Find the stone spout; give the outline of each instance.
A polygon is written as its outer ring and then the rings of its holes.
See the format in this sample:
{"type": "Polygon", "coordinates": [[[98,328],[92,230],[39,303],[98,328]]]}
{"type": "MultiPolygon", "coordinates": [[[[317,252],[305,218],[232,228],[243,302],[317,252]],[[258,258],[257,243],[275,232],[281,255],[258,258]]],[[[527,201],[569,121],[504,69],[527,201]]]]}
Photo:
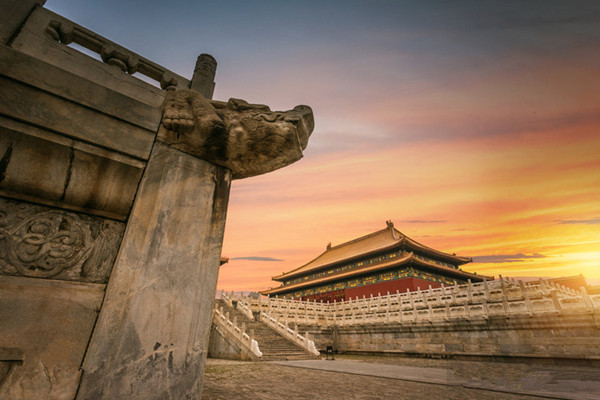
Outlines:
{"type": "Polygon", "coordinates": [[[162,122],[158,134],[158,139],[172,147],[217,165],[230,169],[234,180],[262,174],[284,167],[300,159],[307,144],[314,127],[314,119],[311,107],[300,105],[289,111],[271,111],[267,105],[250,104],[243,100],[232,98],[227,102],[209,100],[196,91],[186,89],[169,92],[165,100],[162,122]]]}

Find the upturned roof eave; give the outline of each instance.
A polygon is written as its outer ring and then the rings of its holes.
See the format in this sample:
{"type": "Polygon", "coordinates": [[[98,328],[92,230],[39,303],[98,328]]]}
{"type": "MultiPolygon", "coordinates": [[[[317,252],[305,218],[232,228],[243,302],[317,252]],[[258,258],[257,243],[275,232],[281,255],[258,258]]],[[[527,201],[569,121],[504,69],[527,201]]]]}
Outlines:
{"type": "MultiPolygon", "coordinates": [[[[385,247],[355,256],[339,259],[329,263],[304,270],[302,270],[329,252],[361,241],[377,235],[389,230],[389,228],[384,229],[380,230],[340,244],[329,248],[313,259],[299,267],[271,278],[272,280],[279,281],[289,278],[293,276],[301,275],[306,272],[313,272],[321,268],[325,268],[338,263],[343,262],[360,257],[365,254],[370,254],[374,252],[387,249],[385,247]]],[[[398,242],[402,242],[401,238],[398,242]]],[[[393,247],[394,244],[388,247],[393,247]]]]}
{"type": "Polygon", "coordinates": [[[333,247],[329,248],[314,259],[297,268],[279,275],[271,277],[271,279],[278,282],[282,282],[287,279],[292,279],[309,273],[313,273],[340,264],[348,263],[374,254],[378,252],[392,249],[396,247],[415,250],[453,264],[457,266],[472,262],[472,258],[458,256],[428,247],[403,234],[390,224],[387,228],[368,234],[333,247]],[[310,266],[331,251],[346,247],[384,233],[389,231],[393,242],[361,253],[361,254],[342,257],[324,264],[311,267],[310,266]]]}
{"type": "Polygon", "coordinates": [[[438,250],[432,248],[424,245],[405,235],[405,245],[409,248],[415,250],[419,250],[425,253],[431,254],[447,260],[454,261],[458,265],[462,265],[467,263],[472,262],[472,258],[468,257],[464,257],[458,256],[451,254],[438,250]]]}
{"type": "Polygon", "coordinates": [[[275,294],[296,290],[325,283],[354,275],[359,275],[380,270],[393,268],[405,264],[409,262],[413,262],[427,268],[432,269],[438,272],[446,272],[447,274],[466,279],[471,279],[476,281],[480,281],[493,279],[493,277],[484,276],[457,269],[450,268],[438,265],[434,263],[422,260],[414,256],[414,253],[409,253],[403,258],[393,260],[357,270],[353,270],[325,277],[315,280],[311,280],[287,286],[284,285],[260,292],[262,295],[275,294]]]}
{"type": "Polygon", "coordinates": [[[413,257],[413,261],[425,267],[429,267],[438,271],[442,271],[447,272],[452,275],[460,276],[468,279],[473,277],[475,280],[482,281],[485,279],[489,280],[493,280],[493,277],[486,276],[468,272],[463,270],[450,268],[441,266],[436,264],[413,257]]]}
{"type": "Polygon", "coordinates": [[[309,269],[308,269],[294,273],[294,271],[290,271],[289,273],[281,275],[277,277],[272,277],[272,280],[278,281],[282,281],[287,279],[291,279],[309,273],[313,273],[317,272],[321,270],[330,268],[339,264],[343,264],[355,261],[382,251],[393,249],[395,247],[400,247],[402,243],[398,242],[390,245],[377,248],[361,254],[341,259],[309,269]]]}
{"type": "Polygon", "coordinates": [[[311,280],[290,285],[284,285],[264,291],[260,292],[262,294],[272,294],[277,292],[293,290],[307,286],[311,286],[337,280],[349,276],[371,272],[382,269],[393,268],[393,267],[403,265],[413,259],[413,254],[409,253],[403,258],[386,261],[378,264],[354,270],[347,271],[320,278],[315,280],[311,280]]]}

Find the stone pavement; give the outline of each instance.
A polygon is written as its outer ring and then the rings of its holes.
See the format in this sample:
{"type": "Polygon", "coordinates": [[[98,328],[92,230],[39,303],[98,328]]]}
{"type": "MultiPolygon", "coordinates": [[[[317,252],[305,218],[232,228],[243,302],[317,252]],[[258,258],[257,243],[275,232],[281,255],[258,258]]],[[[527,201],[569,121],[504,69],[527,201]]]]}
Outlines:
{"type": "Polygon", "coordinates": [[[305,360],[272,362],[279,365],[368,376],[388,378],[409,381],[486,390],[518,394],[522,394],[559,399],[588,400],[600,400],[600,371],[596,368],[544,366],[533,366],[521,364],[435,360],[441,367],[396,365],[385,363],[343,359],[335,360],[305,360]],[[471,364],[474,368],[466,371],[460,368],[456,368],[456,363],[463,364],[471,364]],[[481,375],[482,368],[488,372],[481,375]]]}
{"type": "Polygon", "coordinates": [[[375,357],[336,356],[336,361],[318,360],[263,362],[255,363],[208,359],[202,400],[234,399],[249,399],[273,400],[284,398],[292,400],[335,399],[354,399],[358,400],[387,398],[416,400],[420,399],[441,398],[452,400],[509,400],[549,398],[556,399],[600,400],[600,369],[591,367],[572,367],[515,363],[375,357]]]}

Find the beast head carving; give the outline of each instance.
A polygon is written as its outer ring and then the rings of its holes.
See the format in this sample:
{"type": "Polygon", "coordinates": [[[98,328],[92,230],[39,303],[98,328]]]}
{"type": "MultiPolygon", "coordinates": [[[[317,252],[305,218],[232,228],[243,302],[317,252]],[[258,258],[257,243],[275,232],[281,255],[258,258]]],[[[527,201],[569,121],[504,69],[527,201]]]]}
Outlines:
{"type": "Polygon", "coordinates": [[[175,148],[231,170],[233,179],[238,179],[263,174],[286,166],[300,159],[314,127],[313,113],[310,107],[301,105],[292,110],[281,112],[270,111],[269,106],[250,104],[243,100],[231,98],[227,103],[209,100],[196,91],[184,89],[168,92],[163,111],[162,123],[158,133],[159,140],[175,148]]]}

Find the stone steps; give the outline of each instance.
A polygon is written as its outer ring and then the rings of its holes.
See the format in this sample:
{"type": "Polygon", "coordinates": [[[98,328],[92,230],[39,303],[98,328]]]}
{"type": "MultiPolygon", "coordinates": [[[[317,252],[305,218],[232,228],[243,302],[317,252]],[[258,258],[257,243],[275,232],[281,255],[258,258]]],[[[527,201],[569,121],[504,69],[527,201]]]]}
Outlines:
{"type": "Polygon", "coordinates": [[[263,323],[259,321],[251,320],[244,314],[234,307],[230,307],[222,300],[217,300],[218,307],[223,307],[223,313],[228,312],[230,321],[237,317],[237,325],[241,327],[244,322],[248,334],[253,330],[254,338],[258,343],[260,349],[263,354],[262,361],[290,360],[300,360],[313,359],[315,357],[263,323]]]}

